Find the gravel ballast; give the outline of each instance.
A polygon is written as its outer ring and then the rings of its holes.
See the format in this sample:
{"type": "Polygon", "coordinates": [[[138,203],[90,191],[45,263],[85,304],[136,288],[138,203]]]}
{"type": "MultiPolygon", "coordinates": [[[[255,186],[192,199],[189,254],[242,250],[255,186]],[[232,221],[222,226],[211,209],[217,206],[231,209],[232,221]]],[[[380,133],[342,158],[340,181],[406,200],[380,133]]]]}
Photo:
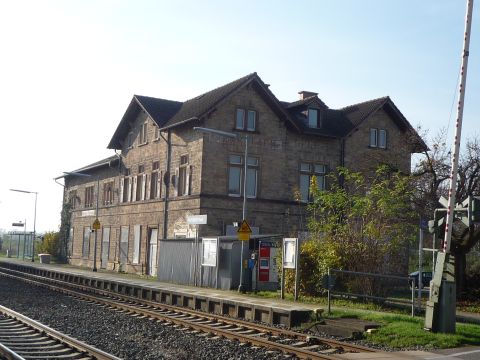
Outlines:
{"type": "Polygon", "coordinates": [[[163,325],[148,319],[137,318],[82,301],[47,289],[30,285],[16,280],[0,277],[0,304],[12,309],[59,331],[81,340],[102,350],[124,359],[277,359],[285,359],[282,354],[268,352],[264,349],[247,346],[236,341],[221,339],[215,340],[197,336],[186,331],[177,330],[171,326],[163,325]]]}

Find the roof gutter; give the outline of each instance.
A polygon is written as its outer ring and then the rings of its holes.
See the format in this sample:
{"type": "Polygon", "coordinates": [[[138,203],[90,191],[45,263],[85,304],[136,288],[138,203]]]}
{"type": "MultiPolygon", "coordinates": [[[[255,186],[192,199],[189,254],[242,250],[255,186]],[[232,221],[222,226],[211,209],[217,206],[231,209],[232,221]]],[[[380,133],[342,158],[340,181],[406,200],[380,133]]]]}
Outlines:
{"type": "Polygon", "coordinates": [[[195,120],[199,121],[199,118],[195,116],[187,119],[170,125],[165,127],[163,127],[158,130],[163,131],[169,130],[175,127],[180,126],[187,123],[191,122],[195,120]]]}

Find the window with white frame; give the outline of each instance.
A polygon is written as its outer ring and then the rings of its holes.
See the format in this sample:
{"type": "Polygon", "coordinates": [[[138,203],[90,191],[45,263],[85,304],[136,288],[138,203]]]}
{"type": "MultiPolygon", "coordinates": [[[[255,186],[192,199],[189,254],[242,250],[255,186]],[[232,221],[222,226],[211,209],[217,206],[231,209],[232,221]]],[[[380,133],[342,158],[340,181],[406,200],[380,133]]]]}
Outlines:
{"type": "Polygon", "coordinates": [[[189,195],[190,175],[189,160],[189,156],[187,155],[182,155],[180,158],[180,165],[178,171],[178,190],[177,195],[180,196],[189,195]]]}
{"type": "Polygon", "coordinates": [[[369,145],[370,147],[386,149],[387,147],[387,133],[385,129],[370,128],[370,141],[369,145]]]}
{"type": "Polygon", "coordinates": [[[239,130],[250,131],[255,131],[256,129],[256,124],[257,112],[254,110],[241,108],[237,108],[236,110],[235,125],[235,129],[239,130]]]}
{"type": "Polygon", "coordinates": [[[161,196],[161,178],[159,168],[159,161],[154,161],[152,164],[152,172],[150,178],[150,198],[151,200],[160,198],[161,196]]]}
{"type": "Polygon", "coordinates": [[[103,184],[103,193],[104,205],[109,205],[113,204],[114,196],[113,190],[114,186],[114,182],[112,181],[110,181],[103,184]]]}
{"type": "Polygon", "coordinates": [[[140,128],[139,139],[139,145],[146,144],[148,140],[147,137],[148,126],[148,122],[144,122],[141,126],[140,128]]]}
{"type": "MultiPolygon", "coordinates": [[[[229,168],[228,191],[229,196],[241,196],[243,193],[244,157],[237,155],[229,155],[229,168]]],[[[247,166],[246,189],[246,197],[253,198],[257,197],[258,172],[259,164],[258,158],[254,157],[248,157],[247,166]]]]}
{"type": "Polygon", "coordinates": [[[138,168],[138,173],[135,179],[134,180],[134,187],[136,183],[136,188],[134,193],[135,195],[135,201],[141,201],[145,200],[146,182],[146,178],[145,169],[144,165],[139,165],[138,168]]]}
{"type": "Polygon", "coordinates": [[[85,197],[84,206],[85,208],[92,207],[93,207],[94,201],[94,186],[89,186],[85,188],[85,197]]]}
{"type": "Polygon", "coordinates": [[[325,190],[325,184],[326,166],[322,164],[306,163],[300,163],[300,178],[299,180],[300,200],[306,202],[312,200],[312,196],[310,188],[312,182],[312,178],[315,177],[316,182],[318,190],[325,190]]]}
{"type": "Polygon", "coordinates": [[[160,127],[159,129],[158,125],[154,124],[154,140],[159,140],[160,136],[160,127]]]}

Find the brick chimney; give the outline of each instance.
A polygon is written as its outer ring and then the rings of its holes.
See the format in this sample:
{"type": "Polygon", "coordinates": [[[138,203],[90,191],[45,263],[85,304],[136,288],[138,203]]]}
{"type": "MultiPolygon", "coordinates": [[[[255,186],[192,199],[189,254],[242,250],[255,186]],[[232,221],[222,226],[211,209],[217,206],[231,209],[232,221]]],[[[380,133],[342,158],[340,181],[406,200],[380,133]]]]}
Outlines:
{"type": "Polygon", "coordinates": [[[299,94],[299,100],[303,100],[309,97],[315,96],[319,94],[315,92],[305,91],[301,91],[297,93],[299,94]]]}

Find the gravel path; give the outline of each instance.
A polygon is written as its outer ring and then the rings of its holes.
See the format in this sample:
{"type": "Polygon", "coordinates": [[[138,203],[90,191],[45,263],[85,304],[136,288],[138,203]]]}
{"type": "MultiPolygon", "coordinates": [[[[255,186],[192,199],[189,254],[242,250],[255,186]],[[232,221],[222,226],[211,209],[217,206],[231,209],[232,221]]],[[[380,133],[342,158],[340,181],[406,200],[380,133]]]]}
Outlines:
{"type": "Polygon", "coordinates": [[[94,305],[39,287],[33,287],[15,280],[0,277],[0,304],[23,314],[55,329],[70,335],[87,343],[124,359],[233,359],[284,359],[283,355],[267,353],[262,349],[254,349],[231,340],[210,340],[190,334],[185,331],[176,330],[170,326],[165,326],[148,319],[139,319],[94,305]]]}

